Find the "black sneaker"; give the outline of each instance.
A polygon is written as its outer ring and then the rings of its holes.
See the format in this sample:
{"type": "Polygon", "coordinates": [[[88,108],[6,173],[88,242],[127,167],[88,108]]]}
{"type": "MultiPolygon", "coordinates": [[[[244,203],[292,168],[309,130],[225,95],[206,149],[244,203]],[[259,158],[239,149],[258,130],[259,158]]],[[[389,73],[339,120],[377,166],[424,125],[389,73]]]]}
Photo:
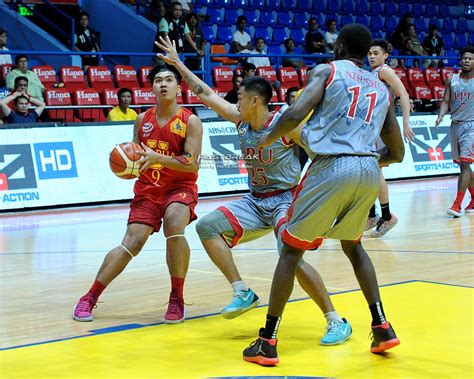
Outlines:
{"type": "Polygon", "coordinates": [[[373,353],[381,353],[396,346],[400,344],[400,342],[396,335],[394,330],[391,326],[387,321],[386,323],[382,325],[372,326],[372,339],[373,339],[370,350],[373,353]]]}
{"type": "Polygon", "coordinates": [[[277,339],[268,339],[261,337],[261,336],[265,328],[261,328],[259,334],[260,336],[254,341],[250,344],[250,346],[243,351],[243,359],[248,362],[256,363],[263,366],[272,366],[277,365],[279,361],[277,353],[277,339]]]}

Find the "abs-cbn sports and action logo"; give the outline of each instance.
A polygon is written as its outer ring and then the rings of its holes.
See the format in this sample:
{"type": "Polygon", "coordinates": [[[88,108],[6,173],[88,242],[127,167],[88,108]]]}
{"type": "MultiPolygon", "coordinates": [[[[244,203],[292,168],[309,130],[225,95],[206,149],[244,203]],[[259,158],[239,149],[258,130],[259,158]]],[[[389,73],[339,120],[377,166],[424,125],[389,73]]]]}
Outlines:
{"type": "Polygon", "coordinates": [[[45,180],[78,177],[77,172],[75,156],[72,142],[52,142],[48,143],[0,145],[0,198],[2,203],[26,201],[36,201],[40,199],[40,193],[36,190],[37,186],[37,180],[45,180]]]}
{"type": "Polygon", "coordinates": [[[416,133],[416,137],[413,142],[409,145],[414,164],[414,167],[417,172],[444,170],[458,167],[452,160],[450,140],[450,126],[444,126],[436,127],[422,120],[418,120],[410,123],[414,132],[416,133]]]}

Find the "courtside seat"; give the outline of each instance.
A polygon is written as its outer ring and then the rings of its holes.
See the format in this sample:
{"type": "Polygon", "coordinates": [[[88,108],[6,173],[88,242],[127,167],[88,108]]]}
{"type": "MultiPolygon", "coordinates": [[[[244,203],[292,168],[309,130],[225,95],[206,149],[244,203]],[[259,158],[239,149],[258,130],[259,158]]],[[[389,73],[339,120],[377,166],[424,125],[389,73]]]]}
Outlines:
{"type": "Polygon", "coordinates": [[[277,79],[276,72],[273,66],[260,66],[262,67],[258,67],[256,71],[256,75],[264,78],[268,80],[272,83],[276,81],[277,79]]]}
{"type": "Polygon", "coordinates": [[[303,66],[298,69],[298,73],[299,85],[300,87],[304,87],[306,83],[308,72],[309,67],[307,66],[303,66]]]}
{"type": "Polygon", "coordinates": [[[278,96],[278,100],[281,102],[286,102],[286,95],[288,88],[282,87],[280,87],[277,92],[278,96]]]}
{"type": "Polygon", "coordinates": [[[46,88],[53,88],[55,83],[57,83],[56,72],[53,67],[52,67],[48,65],[44,65],[42,66],[36,66],[32,67],[32,71],[36,73],[36,74],[39,78],[41,82],[45,87],[46,88]]]}
{"type": "Polygon", "coordinates": [[[287,89],[291,87],[298,87],[299,85],[298,74],[294,67],[280,67],[278,70],[278,78],[281,83],[281,87],[287,88],[287,89]]]}
{"type": "MultiPolygon", "coordinates": [[[[132,104],[145,106],[145,108],[147,108],[156,105],[156,98],[151,87],[146,88],[134,87],[136,88],[132,88],[132,104]]],[[[142,111],[144,110],[143,108],[142,111]]]]}
{"type": "Polygon", "coordinates": [[[397,68],[394,68],[394,70],[397,75],[402,82],[410,97],[412,97],[414,96],[413,91],[411,87],[408,82],[407,78],[407,74],[405,70],[402,68],[397,68]]]}
{"type": "Polygon", "coordinates": [[[432,100],[432,94],[430,88],[427,86],[423,86],[422,85],[414,87],[415,99],[422,100],[432,100]]]}
{"type": "Polygon", "coordinates": [[[431,68],[427,68],[424,72],[424,77],[426,82],[431,89],[432,89],[436,86],[440,86],[442,85],[441,76],[438,70],[439,69],[431,68]]]}
{"type": "Polygon", "coordinates": [[[193,91],[189,89],[187,85],[184,82],[181,86],[182,91],[182,95],[184,104],[202,104],[202,102],[197,95],[195,95],[193,91]]]}
{"type": "Polygon", "coordinates": [[[102,105],[104,105],[117,106],[119,102],[118,101],[118,88],[105,88],[100,94],[101,101],[102,105]]]}
{"type": "Polygon", "coordinates": [[[139,84],[137,78],[137,73],[134,67],[132,66],[120,65],[116,65],[113,70],[114,72],[114,76],[117,87],[121,88],[124,87],[128,88],[139,87],[139,84]]]}
{"type": "MultiPolygon", "coordinates": [[[[55,106],[59,107],[64,106],[72,106],[72,101],[70,93],[64,89],[47,89],[45,92],[45,104],[48,106],[55,106]]],[[[67,122],[76,122],[81,121],[75,117],[73,109],[48,109],[47,112],[48,117],[50,120],[67,122]]]]}
{"type": "Polygon", "coordinates": [[[107,66],[90,66],[87,70],[87,77],[90,87],[94,88],[99,92],[106,88],[115,87],[112,79],[112,75],[110,71],[107,66]]]}
{"type": "Polygon", "coordinates": [[[227,66],[216,66],[212,68],[212,75],[214,86],[219,88],[224,91],[228,91],[233,88],[232,77],[233,79],[233,73],[231,68],[227,66]]]}
{"type": "Polygon", "coordinates": [[[60,81],[64,84],[64,88],[72,92],[73,91],[82,89],[86,89],[87,87],[83,70],[79,67],[75,66],[62,66],[59,71],[60,81]]]}
{"type": "Polygon", "coordinates": [[[141,87],[151,87],[151,85],[148,80],[148,76],[149,72],[153,69],[153,66],[141,66],[138,71],[138,79],[141,87]]]}
{"type": "MultiPolygon", "coordinates": [[[[219,56],[221,57],[212,57],[211,60],[215,62],[220,62],[225,65],[234,65],[238,63],[238,61],[234,59],[227,57],[219,56]]],[[[225,48],[225,45],[211,45],[211,54],[228,54],[228,53],[225,48]]]]}
{"type": "Polygon", "coordinates": [[[444,86],[445,84],[446,86],[446,80],[454,75],[455,71],[454,68],[450,67],[444,67],[446,68],[441,68],[440,71],[441,80],[444,86]]]}
{"type": "Polygon", "coordinates": [[[224,91],[221,89],[217,87],[213,87],[212,90],[218,95],[223,98],[226,96],[228,91],[224,91]]]}
{"type": "Polygon", "coordinates": [[[86,108],[87,106],[96,105],[101,105],[99,93],[96,89],[92,88],[77,90],[72,93],[73,105],[80,105],[85,107],[82,109],[76,109],[75,112],[76,116],[83,121],[97,121],[95,122],[105,121],[106,119],[102,109],[86,108]]]}
{"type": "Polygon", "coordinates": [[[422,70],[419,68],[408,68],[406,72],[407,76],[407,80],[411,87],[414,88],[418,86],[426,86],[422,70]]]}
{"type": "Polygon", "coordinates": [[[6,80],[5,79],[6,77],[11,70],[15,68],[15,66],[14,64],[10,64],[6,63],[8,64],[2,64],[0,67],[0,79],[6,80]]]}
{"type": "Polygon", "coordinates": [[[432,98],[435,100],[439,101],[443,100],[445,90],[445,86],[440,85],[438,86],[434,86],[432,89],[432,98]]]}

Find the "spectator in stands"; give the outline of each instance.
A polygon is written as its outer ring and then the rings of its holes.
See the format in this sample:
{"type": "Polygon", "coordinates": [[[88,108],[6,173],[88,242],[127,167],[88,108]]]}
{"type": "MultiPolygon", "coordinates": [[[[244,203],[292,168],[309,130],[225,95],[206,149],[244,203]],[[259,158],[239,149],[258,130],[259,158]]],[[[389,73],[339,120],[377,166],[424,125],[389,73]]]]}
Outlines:
{"type": "MultiPolygon", "coordinates": [[[[89,14],[86,12],[81,12],[79,15],[79,22],[76,29],[74,40],[76,51],[83,52],[90,52],[94,53],[100,51],[98,42],[97,33],[93,29],[89,27],[89,14]]],[[[96,66],[100,64],[99,59],[97,55],[93,54],[94,55],[81,55],[83,69],[86,71],[89,66],[96,66]]]]}
{"type": "Polygon", "coordinates": [[[232,80],[233,84],[233,89],[228,92],[224,98],[228,102],[233,104],[237,104],[238,100],[238,92],[240,88],[240,86],[243,80],[244,79],[242,75],[237,74],[235,75],[234,75],[232,80]]]}
{"type": "Polygon", "coordinates": [[[309,54],[313,54],[317,53],[324,54],[326,51],[326,43],[322,34],[318,30],[318,26],[319,28],[318,22],[316,18],[313,17],[309,19],[308,24],[309,29],[305,36],[305,42],[306,52],[309,54]]]}
{"type": "Polygon", "coordinates": [[[329,19],[326,23],[327,29],[328,29],[326,33],[324,35],[324,39],[326,43],[326,52],[332,54],[334,53],[334,48],[335,42],[338,36],[336,20],[332,19],[329,19]]]}
{"type": "Polygon", "coordinates": [[[11,89],[15,89],[14,88],[15,79],[20,76],[26,77],[28,80],[28,93],[33,97],[39,100],[43,101],[43,93],[45,89],[39,78],[36,73],[28,69],[28,60],[27,56],[23,54],[20,54],[15,57],[16,68],[9,73],[6,78],[6,86],[11,89]]]}
{"type": "Polygon", "coordinates": [[[205,46],[206,42],[202,30],[198,24],[198,16],[195,12],[190,12],[186,17],[186,21],[188,25],[190,38],[194,43],[193,47],[186,38],[185,42],[184,53],[197,53],[197,56],[193,57],[186,57],[185,63],[189,69],[194,70],[201,70],[201,58],[204,54],[205,46]]]}
{"type": "Polygon", "coordinates": [[[400,50],[404,48],[404,39],[406,36],[408,32],[408,27],[412,22],[412,16],[409,14],[404,14],[402,18],[400,19],[399,23],[393,33],[391,37],[391,42],[396,49],[400,50]]]}
{"type": "MultiPolygon", "coordinates": [[[[183,11],[181,3],[176,1],[171,3],[168,14],[160,20],[157,33],[155,37],[155,42],[159,40],[159,35],[166,39],[166,35],[175,43],[177,51],[180,53],[184,52],[184,44],[186,40],[194,53],[195,52],[202,56],[203,52],[198,47],[191,37],[189,27],[185,19],[182,15],[183,11]]],[[[154,43],[153,52],[157,53],[162,51],[154,43]]]]}
{"type": "MultiPolygon", "coordinates": [[[[268,57],[251,57],[247,58],[247,63],[252,63],[256,68],[264,66],[271,66],[270,61],[268,57]]],[[[255,49],[251,51],[251,54],[267,54],[265,48],[265,42],[263,38],[259,37],[258,37],[255,42],[255,49]]]]}
{"type": "Polygon", "coordinates": [[[166,14],[166,9],[163,1],[159,0],[152,0],[148,7],[148,10],[146,16],[150,21],[155,22],[158,28],[158,26],[160,21],[166,14]]]}
{"type": "Polygon", "coordinates": [[[34,123],[38,122],[39,118],[44,110],[45,106],[44,102],[33,97],[29,97],[21,92],[18,91],[0,100],[0,107],[4,115],[7,122],[11,124],[34,123]],[[29,102],[36,106],[37,108],[31,112],[28,111],[28,106],[29,102]],[[11,110],[7,104],[13,100],[14,104],[14,110],[11,110]]]}
{"type": "MultiPolygon", "coordinates": [[[[418,54],[414,51],[413,47],[413,43],[411,38],[406,38],[404,42],[404,47],[400,52],[403,57],[403,55],[410,56],[418,56],[418,54]]],[[[400,60],[400,64],[403,69],[412,68],[418,68],[419,64],[417,59],[409,58],[401,58],[400,60]]]]}
{"type": "Polygon", "coordinates": [[[285,54],[288,55],[282,59],[282,65],[285,67],[292,67],[297,68],[305,66],[305,63],[301,57],[292,57],[290,56],[296,53],[294,53],[295,45],[293,39],[289,38],[284,41],[285,48],[286,50],[285,54]]]}
{"type": "Polygon", "coordinates": [[[132,91],[127,88],[121,88],[117,94],[119,104],[110,111],[107,118],[108,121],[134,121],[137,117],[137,113],[133,109],[129,108],[132,100],[132,91]]]}
{"type": "Polygon", "coordinates": [[[243,78],[245,79],[249,77],[252,77],[256,75],[256,67],[254,64],[247,62],[243,64],[243,78]]]}
{"type": "MultiPolygon", "coordinates": [[[[438,33],[438,29],[436,25],[433,24],[429,26],[430,35],[426,36],[423,42],[423,47],[427,54],[431,56],[444,56],[444,42],[442,37],[438,33]]],[[[433,59],[431,61],[431,66],[435,68],[441,67],[445,67],[442,61],[443,60],[433,59]]]]}
{"type": "Polygon", "coordinates": [[[389,57],[386,61],[386,64],[393,69],[397,67],[399,67],[399,62],[397,58],[393,57],[393,56],[398,54],[398,52],[394,50],[393,45],[389,42],[387,40],[387,53],[389,57]]]}
{"type": "MultiPolygon", "coordinates": [[[[7,41],[7,35],[5,30],[1,28],[0,29],[0,50],[2,51],[6,51],[10,50],[6,47],[7,41]]],[[[5,64],[12,64],[11,54],[0,54],[0,65],[5,64]]]]}
{"type": "Polygon", "coordinates": [[[250,36],[245,30],[247,22],[247,18],[244,16],[239,16],[237,19],[237,28],[236,32],[234,32],[232,40],[232,47],[234,53],[250,53],[253,49],[253,47],[250,36]]]}

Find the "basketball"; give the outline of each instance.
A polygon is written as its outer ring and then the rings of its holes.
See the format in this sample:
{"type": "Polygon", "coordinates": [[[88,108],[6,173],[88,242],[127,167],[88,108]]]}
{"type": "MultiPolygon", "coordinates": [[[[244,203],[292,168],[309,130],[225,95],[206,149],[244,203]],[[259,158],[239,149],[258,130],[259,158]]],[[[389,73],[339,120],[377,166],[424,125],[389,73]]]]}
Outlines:
{"type": "Polygon", "coordinates": [[[139,170],[139,166],[138,161],[141,156],[136,152],[144,150],[138,145],[134,142],[127,142],[116,145],[114,149],[111,151],[109,159],[109,164],[112,171],[116,176],[122,179],[134,179],[140,175],[139,170]]]}

